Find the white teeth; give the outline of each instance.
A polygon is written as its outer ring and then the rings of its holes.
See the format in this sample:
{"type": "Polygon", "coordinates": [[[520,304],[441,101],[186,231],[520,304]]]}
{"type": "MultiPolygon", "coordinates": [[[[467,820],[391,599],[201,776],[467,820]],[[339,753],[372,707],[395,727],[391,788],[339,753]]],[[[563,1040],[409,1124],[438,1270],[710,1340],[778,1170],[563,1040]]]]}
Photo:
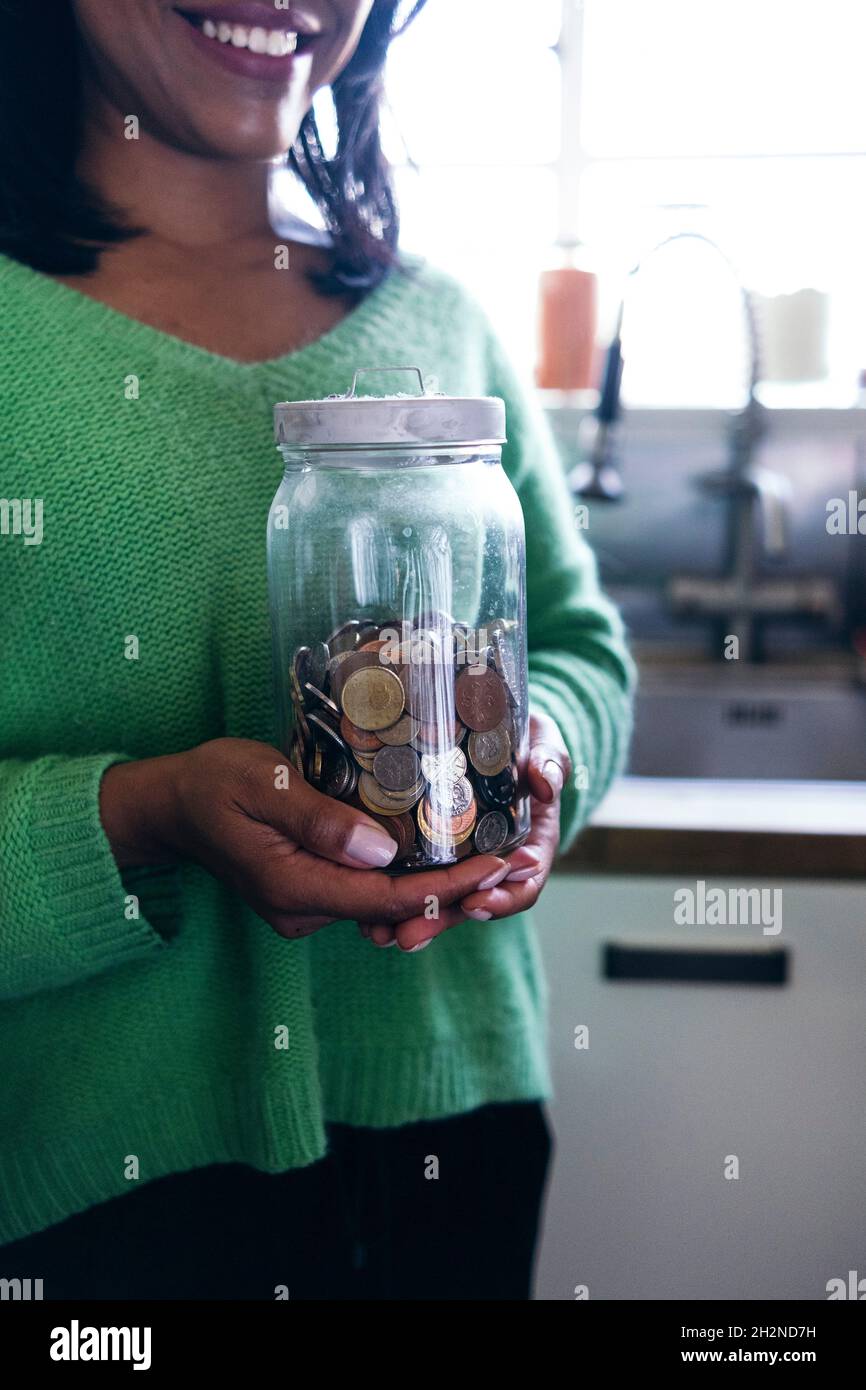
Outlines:
{"type": "Polygon", "coordinates": [[[272,30],[269,35],[267,52],[271,56],[286,56],[295,51],[297,44],[297,34],[278,30],[272,30]]]}
{"type": "Polygon", "coordinates": [[[204,19],[200,31],[207,37],[240,49],[247,49],[256,54],[277,57],[284,57],[294,52],[297,46],[297,33],[280,30],[270,30],[257,26],[250,29],[245,26],[204,19]]]}

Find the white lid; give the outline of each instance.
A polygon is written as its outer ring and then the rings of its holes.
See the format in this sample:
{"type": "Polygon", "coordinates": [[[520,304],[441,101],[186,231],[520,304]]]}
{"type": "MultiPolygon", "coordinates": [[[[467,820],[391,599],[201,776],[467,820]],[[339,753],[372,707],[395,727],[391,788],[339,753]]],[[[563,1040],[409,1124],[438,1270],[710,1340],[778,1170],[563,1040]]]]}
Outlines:
{"type": "Polygon", "coordinates": [[[275,437],[277,444],[300,449],[456,445],[497,445],[505,442],[505,409],[503,400],[496,397],[452,397],[425,391],[422,373],[419,367],[361,368],[355,372],[351,388],[346,395],[310,401],[282,402],[274,406],[275,437]],[[417,373],[422,395],[401,394],[375,397],[355,395],[358,379],[362,374],[382,371],[408,371],[417,373]]]}

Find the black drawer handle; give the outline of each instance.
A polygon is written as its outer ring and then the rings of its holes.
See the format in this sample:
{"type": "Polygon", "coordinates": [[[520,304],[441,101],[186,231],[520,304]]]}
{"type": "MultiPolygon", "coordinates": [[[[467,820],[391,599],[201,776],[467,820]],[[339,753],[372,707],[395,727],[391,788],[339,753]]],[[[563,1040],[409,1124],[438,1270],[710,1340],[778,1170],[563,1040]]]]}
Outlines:
{"type": "Polygon", "coordinates": [[[681,981],[785,985],[789,980],[789,950],[779,944],[750,946],[732,945],[683,946],[609,941],[603,944],[603,977],[610,980],[681,981]]]}

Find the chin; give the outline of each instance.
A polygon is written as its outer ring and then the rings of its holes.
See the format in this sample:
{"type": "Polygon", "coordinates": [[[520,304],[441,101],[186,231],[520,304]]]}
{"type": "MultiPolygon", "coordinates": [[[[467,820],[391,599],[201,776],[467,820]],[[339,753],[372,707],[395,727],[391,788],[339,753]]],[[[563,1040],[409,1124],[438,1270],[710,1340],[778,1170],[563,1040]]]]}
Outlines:
{"type": "Polygon", "coordinates": [[[218,119],[210,121],[190,113],[188,119],[163,132],[170,143],[191,153],[208,158],[256,161],[267,161],[285,157],[297,138],[303,114],[290,121],[285,119],[284,113],[274,113],[273,119],[264,119],[260,110],[255,112],[240,111],[233,118],[222,111],[218,119]]]}

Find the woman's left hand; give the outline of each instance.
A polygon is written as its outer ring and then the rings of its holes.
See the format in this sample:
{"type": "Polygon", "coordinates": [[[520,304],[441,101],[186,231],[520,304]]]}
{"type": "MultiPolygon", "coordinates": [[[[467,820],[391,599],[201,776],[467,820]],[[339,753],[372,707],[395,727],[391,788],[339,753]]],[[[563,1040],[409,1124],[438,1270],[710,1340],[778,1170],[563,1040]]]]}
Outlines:
{"type": "Polygon", "coordinates": [[[362,925],[362,934],[378,946],[396,945],[406,952],[420,949],[448,929],[467,919],[481,921],[507,917],[528,910],[536,901],[548,877],[558,845],[561,789],[572,774],[571,762],[557,724],[547,714],[531,713],[530,718],[530,751],[524,775],[530,797],[531,827],[526,843],[507,856],[507,868],[498,874],[494,883],[470,895],[456,907],[443,909],[437,919],[416,917],[394,926],[362,925]]]}

